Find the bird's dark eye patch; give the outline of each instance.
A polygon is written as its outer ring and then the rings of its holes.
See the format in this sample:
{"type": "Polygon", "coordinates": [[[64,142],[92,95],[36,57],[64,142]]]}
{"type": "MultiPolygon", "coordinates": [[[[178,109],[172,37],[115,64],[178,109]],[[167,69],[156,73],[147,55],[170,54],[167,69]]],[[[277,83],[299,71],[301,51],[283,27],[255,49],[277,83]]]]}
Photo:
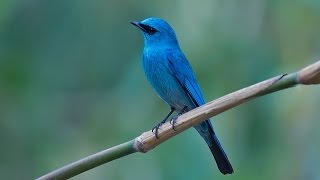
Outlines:
{"type": "Polygon", "coordinates": [[[159,31],[154,28],[148,25],[142,24],[140,24],[140,25],[146,33],[150,34],[151,35],[155,34],[155,33],[159,31]]]}

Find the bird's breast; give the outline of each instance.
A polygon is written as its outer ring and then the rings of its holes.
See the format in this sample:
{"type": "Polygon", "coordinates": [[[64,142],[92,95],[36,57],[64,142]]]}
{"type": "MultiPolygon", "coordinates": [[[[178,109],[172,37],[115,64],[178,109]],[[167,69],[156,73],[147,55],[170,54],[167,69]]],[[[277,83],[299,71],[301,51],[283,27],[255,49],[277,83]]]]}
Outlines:
{"type": "Polygon", "coordinates": [[[169,67],[169,63],[167,59],[165,54],[157,52],[144,51],[143,58],[143,68],[146,76],[148,80],[161,98],[171,106],[176,108],[177,110],[182,109],[190,104],[190,100],[170,68],[169,67]]]}
{"type": "Polygon", "coordinates": [[[170,91],[170,87],[167,83],[172,81],[172,74],[169,69],[168,62],[165,56],[155,52],[153,53],[152,53],[148,52],[150,53],[145,53],[143,59],[143,67],[145,74],[147,78],[150,82],[151,84],[156,90],[159,94],[159,95],[165,92],[170,91]]]}

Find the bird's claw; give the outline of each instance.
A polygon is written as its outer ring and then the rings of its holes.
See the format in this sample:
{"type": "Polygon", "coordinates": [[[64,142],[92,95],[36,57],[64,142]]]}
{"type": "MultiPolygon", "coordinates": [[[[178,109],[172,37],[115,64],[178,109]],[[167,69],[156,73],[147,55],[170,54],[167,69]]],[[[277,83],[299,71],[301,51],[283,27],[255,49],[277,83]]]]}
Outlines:
{"type": "MultiPolygon", "coordinates": [[[[165,122],[166,121],[161,121],[161,122],[157,124],[157,125],[152,128],[152,131],[155,135],[157,139],[159,139],[158,132],[160,128],[165,122]]],[[[177,117],[172,118],[170,121],[171,126],[172,124],[172,128],[175,132],[176,131],[175,126],[174,126],[176,122],[177,117]]]]}
{"type": "Polygon", "coordinates": [[[172,118],[170,121],[171,126],[172,124],[172,128],[175,132],[176,131],[175,126],[175,122],[176,124],[177,117],[172,118]]]}
{"type": "Polygon", "coordinates": [[[165,122],[166,121],[161,121],[161,122],[157,124],[157,125],[152,128],[152,131],[155,135],[157,139],[159,139],[158,135],[158,131],[160,128],[165,122]]]}
{"type": "Polygon", "coordinates": [[[156,125],[156,126],[152,128],[152,131],[155,135],[157,139],[159,139],[158,135],[158,131],[161,125],[157,124],[159,125],[156,125]]]}
{"type": "Polygon", "coordinates": [[[184,113],[185,113],[188,107],[186,105],[179,114],[171,119],[170,122],[171,126],[172,124],[172,128],[175,132],[176,130],[175,126],[177,118],[184,113]]]}
{"type": "Polygon", "coordinates": [[[165,123],[170,116],[175,110],[175,108],[171,107],[171,110],[170,111],[163,120],[154,127],[153,126],[152,131],[155,135],[157,139],[159,139],[158,135],[158,131],[161,126],[165,123]]]}

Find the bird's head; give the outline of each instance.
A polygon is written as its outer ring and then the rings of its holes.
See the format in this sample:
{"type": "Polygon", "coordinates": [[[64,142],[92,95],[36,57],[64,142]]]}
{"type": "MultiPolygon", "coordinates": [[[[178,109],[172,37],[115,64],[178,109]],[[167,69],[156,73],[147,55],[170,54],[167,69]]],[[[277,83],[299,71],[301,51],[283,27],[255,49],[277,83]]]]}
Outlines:
{"type": "Polygon", "coordinates": [[[151,17],[153,18],[148,18],[140,22],[134,21],[129,22],[139,28],[142,32],[144,37],[144,43],[146,47],[157,46],[169,45],[172,46],[178,46],[178,42],[174,31],[170,25],[165,21],[163,19],[157,18],[151,17]]]}

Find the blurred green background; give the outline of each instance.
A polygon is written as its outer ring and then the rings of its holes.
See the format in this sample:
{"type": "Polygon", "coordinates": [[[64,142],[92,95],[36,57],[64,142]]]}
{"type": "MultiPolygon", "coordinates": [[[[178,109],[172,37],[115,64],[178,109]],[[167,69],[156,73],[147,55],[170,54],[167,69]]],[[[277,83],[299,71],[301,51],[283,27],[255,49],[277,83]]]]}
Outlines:
{"type": "MultiPolygon", "coordinates": [[[[129,20],[142,20],[150,16],[163,17],[175,28],[181,46],[192,65],[207,100],[211,100],[236,90],[282,73],[292,72],[319,59],[320,53],[320,0],[247,0],[241,1],[231,0],[171,1],[167,0],[155,2],[143,0],[134,1],[62,0],[51,1],[45,0],[0,0],[0,173],[1,179],[33,179],[62,166],[96,152],[131,139],[152,128],[169,110],[154,92],[144,76],[141,66],[143,39],[138,29],[129,24],[129,20]]],[[[226,112],[214,118],[215,129],[235,171],[232,176],[224,176],[219,172],[207,146],[193,128],[174,138],[145,154],[133,154],[81,174],[72,179],[153,179],[157,180],[184,179],[224,179],[229,180],[268,179],[320,179],[320,143],[319,139],[320,93],[319,86],[299,86],[263,97],[226,112]]]]}

